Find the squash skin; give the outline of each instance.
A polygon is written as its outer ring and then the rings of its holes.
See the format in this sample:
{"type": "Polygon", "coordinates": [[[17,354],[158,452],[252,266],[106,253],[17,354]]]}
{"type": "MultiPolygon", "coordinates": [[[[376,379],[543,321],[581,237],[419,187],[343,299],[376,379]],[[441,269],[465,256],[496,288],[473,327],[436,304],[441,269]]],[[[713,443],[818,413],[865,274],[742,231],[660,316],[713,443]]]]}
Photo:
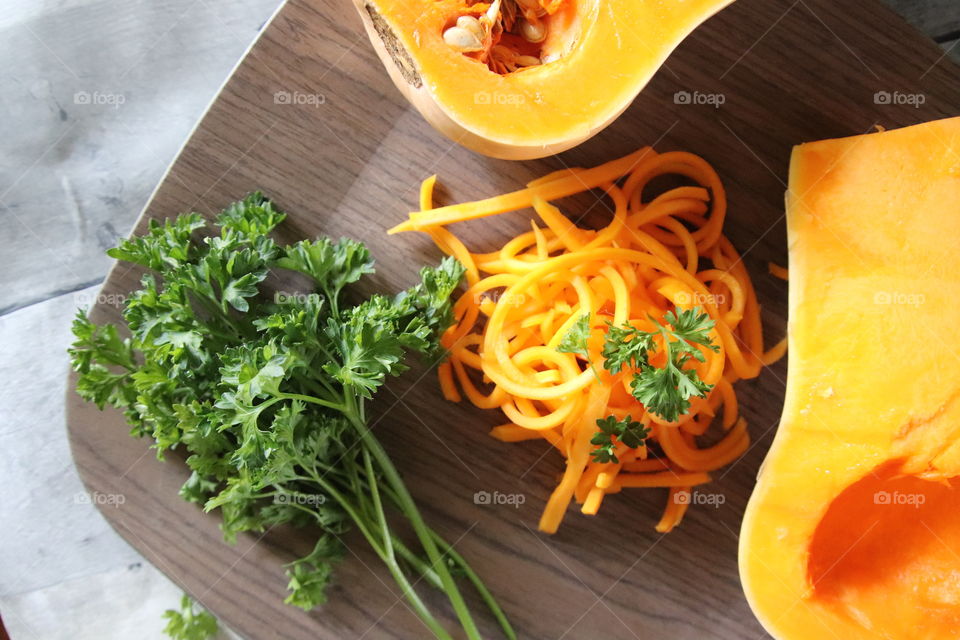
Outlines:
{"type": "Polygon", "coordinates": [[[772,636],[784,640],[837,637],[846,640],[956,638],[960,623],[960,385],[956,373],[960,357],[960,275],[955,262],[960,240],[960,117],[887,132],[801,145],[793,150],[787,199],[788,242],[790,251],[789,364],[786,397],[781,424],[745,513],[739,547],[740,577],[753,612],[772,636]]]}
{"type": "Polygon", "coordinates": [[[576,42],[568,54],[551,63],[501,77],[446,46],[442,41],[443,15],[423,8],[452,3],[441,0],[354,0],[373,46],[398,89],[431,125],[450,139],[478,153],[502,159],[520,160],[546,157],[571,148],[597,134],[622,114],[682,40],[704,21],[735,0],[686,0],[677,3],[658,0],[573,0],[575,11],[568,17],[570,33],[576,33],[576,42]],[[657,28],[644,29],[635,25],[652,25],[657,28]]]}

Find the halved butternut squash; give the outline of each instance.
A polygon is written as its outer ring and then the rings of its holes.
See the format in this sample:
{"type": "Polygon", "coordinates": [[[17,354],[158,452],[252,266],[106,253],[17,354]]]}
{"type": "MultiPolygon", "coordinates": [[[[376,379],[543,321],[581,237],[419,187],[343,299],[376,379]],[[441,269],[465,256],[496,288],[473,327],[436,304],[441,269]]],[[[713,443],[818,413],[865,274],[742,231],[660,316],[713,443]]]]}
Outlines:
{"type": "Polygon", "coordinates": [[[960,376],[960,147],[960,117],[892,131],[801,145],[793,151],[787,206],[790,259],[789,372],[782,421],[745,514],[740,542],[740,572],[747,598],[760,621],[774,637],[785,640],[816,638],[911,640],[957,638],[960,633],[960,376]]]}
{"type": "Polygon", "coordinates": [[[571,148],[602,130],[623,112],[677,46],[694,28],[734,0],[494,0],[490,4],[468,0],[354,0],[373,44],[397,87],[434,127],[458,143],[483,154],[508,159],[526,159],[546,156],[571,148]]]}

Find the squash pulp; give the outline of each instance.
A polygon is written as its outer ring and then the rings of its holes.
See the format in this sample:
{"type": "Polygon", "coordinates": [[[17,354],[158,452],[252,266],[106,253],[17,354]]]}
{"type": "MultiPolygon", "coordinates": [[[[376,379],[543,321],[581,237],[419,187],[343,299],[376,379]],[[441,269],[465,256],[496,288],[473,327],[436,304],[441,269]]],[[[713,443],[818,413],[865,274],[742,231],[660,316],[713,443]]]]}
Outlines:
{"type": "Polygon", "coordinates": [[[741,580],[753,610],[772,636],[785,640],[817,638],[913,640],[960,638],[960,382],[960,172],[960,117],[886,132],[801,145],[793,151],[786,205],[790,259],[789,366],[785,405],[778,433],[765,461],[744,518],[739,552],[741,580]]]}
{"type": "Polygon", "coordinates": [[[566,150],[595,135],[622,113],[684,38],[699,25],[734,0],[497,0],[491,4],[459,0],[354,0],[372,43],[397,87],[437,130],[474,151],[499,158],[524,159],[542,157],[566,150]],[[520,24],[524,10],[543,35],[540,42],[525,41],[520,24]],[[492,10],[497,16],[489,26],[492,33],[476,32],[479,49],[471,45],[469,32],[492,10]],[[465,17],[469,24],[457,22],[465,17]]]}

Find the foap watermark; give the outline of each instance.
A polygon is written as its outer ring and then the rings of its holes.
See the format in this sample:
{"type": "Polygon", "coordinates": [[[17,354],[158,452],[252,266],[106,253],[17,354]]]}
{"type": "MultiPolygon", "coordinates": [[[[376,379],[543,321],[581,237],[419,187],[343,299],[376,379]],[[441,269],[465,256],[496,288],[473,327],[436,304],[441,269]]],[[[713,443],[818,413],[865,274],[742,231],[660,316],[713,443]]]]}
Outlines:
{"type": "Polygon", "coordinates": [[[479,305],[487,301],[493,302],[502,305],[512,306],[516,307],[521,306],[526,303],[527,299],[526,294],[514,294],[506,292],[496,292],[489,291],[474,295],[474,304],[479,305]]]}
{"type": "Polygon", "coordinates": [[[906,105],[918,108],[926,102],[926,96],[922,93],[908,93],[897,91],[890,92],[888,91],[879,91],[874,94],[874,103],[878,105],[906,105]]]}
{"type": "Polygon", "coordinates": [[[487,492],[489,491],[477,491],[473,497],[474,504],[487,506],[485,505],[501,506],[499,505],[511,506],[517,509],[526,502],[526,498],[525,494],[519,493],[503,493],[499,491],[487,492]]]}
{"type": "Polygon", "coordinates": [[[318,293],[302,293],[277,291],[274,295],[274,300],[275,304],[294,303],[304,304],[309,303],[319,303],[322,298],[318,293]]]}
{"type": "Polygon", "coordinates": [[[526,102],[526,98],[524,94],[517,93],[501,92],[479,91],[474,94],[474,103],[477,105],[521,105],[526,102]]]}
{"type": "Polygon", "coordinates": [[[126,96],[122,93],[95,91],[91,92],[85,91],[77,91],[73,97],[73,104],[84,106],[90,105],[95,106],[111,106],[117,109],[126,102],[126,96]]]}
{"type": "Polygon", "coordinates": [[[684,306],[693,305],[691,306],[721,305],[726,303],[726,295],[722,293],[710,293],[683,291],[677,294],[674,301],[677,305],[684,306]]]}
{"type": "Polygon", "coordinates": [[[126,503],[126,498],[124,494],[114,493],[104,493],[96,491],[92,492],[82,492],[75,494],[73,500],[75,504],[91,504],[101,506],[111,506],[115,508],[126,503]]]}
{"type": "Polygon", "coordinates": [[[719,109],[726,101],[726,96],[722,93],[706,93],[698,91],[689,91],[681,90],[674,93],[674,103],[678,105],[708,105],[719,109]]]}
{"type": "Polygon", "coordinates": [[[917,293],[894,291],[877,291],[874,295],[873,301],[875,305],[888,306],[907,306],[918,307],[926,303],[926,296],[922,293],[917,293]]]}
{"type": "Polygon", "coordinates": [[[120,308],[125,305],[127,298],[126,294],[116,293],[107,293],[99,292],[95,293],[83,292],[76,292],[73,296],[75,307],[87,309],[97,305],[103,305],[115,308],[120,308]]]}
{"type": "Polygon", "coordinates": [[[926,501],[926,496],[922,493],[908,493],[897,491],[877,491],[873,497],[874,504],[878,505],[901,506],[912,506],[919,509],[926,501]]]}
{"type": "Polygon", "coordinates": [[[292,92],[284,90],[273,93],[274,104],[281,105],[306,106],[311,106],[318,108],[326,103],[326,98],[324,94],[320,93],[308,93],[297,91],[292,92]]]}
{"type": "Polygon", "coordinates": [[[326,504],[327,498],[324,494],[315,494],[293,493],[284,492],[278,493],[274,496],[274,503],[280,505],[292,505],[315,506],[326,504]]]}
{"type": "Polygon", "coordinates": [[[687,505],[705,505],[717,508],[726,503],[726,496],[721,493],[708,493],[696,491],[679,491],[674,494],[673,498],[674,504],[687,505]]]}

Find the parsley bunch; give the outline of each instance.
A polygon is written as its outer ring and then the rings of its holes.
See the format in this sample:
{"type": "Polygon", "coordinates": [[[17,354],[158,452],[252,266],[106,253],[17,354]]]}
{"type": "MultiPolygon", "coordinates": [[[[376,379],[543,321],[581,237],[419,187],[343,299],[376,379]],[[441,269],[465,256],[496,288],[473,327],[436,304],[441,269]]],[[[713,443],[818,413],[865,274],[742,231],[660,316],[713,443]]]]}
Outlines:
{"type": "Polygon", "coordinates": [[[123,314],[130,337],[125,339],[115,325],[94,325],[81,310],[73,324],[75,340],[69,352],[78,375],[77,391],[85,400],[122,409],[134,435],[152,437],[159,458],[168,449],[184,448],[191,474],[180,492],[184,498],[221,512],[224,537],[232,541],[240,531],[263,531],[278,524],[315,525],[320,532],[312,552],[288,565],[289,603],[307,610],[325,601],[325,590],[344,551],[340,535],[355,525],[386,565],[413,609],[437,638],[451,638],[412,587],[420,579],[445,592],[468,639],[481,637],[453,575],[467,576],[511,639],[515,636],[503,613],[479,578],[453,548],[427,526],[393,463],[367,424],[366,405],[387,378],[403,373],[408,352],[433,360],[442,356],[437,335],[453,322],[449,297],[461,281],[463,266],[451,259],[421,271],[421,282],[395,296],[373,295],[353,306],[344,301],[343,290],[374,270],[367,247],[353,240],[320,238],[280,247],[268,234],[286,217],[258,192],[222,211],[213,230],[198,214],[185,214],[163,224],[152,220],[145,234],[125,241],[108,255],[147,268],[139,289],[128,297],[123,314]],[[270,272],[280,270],[298,271],[311,283],[311,293],[267,296],[261,290],[270,272]],[[415,535],[416,543],[408,546],[397,534],[391,513],[398,513],[415,535]]]}

